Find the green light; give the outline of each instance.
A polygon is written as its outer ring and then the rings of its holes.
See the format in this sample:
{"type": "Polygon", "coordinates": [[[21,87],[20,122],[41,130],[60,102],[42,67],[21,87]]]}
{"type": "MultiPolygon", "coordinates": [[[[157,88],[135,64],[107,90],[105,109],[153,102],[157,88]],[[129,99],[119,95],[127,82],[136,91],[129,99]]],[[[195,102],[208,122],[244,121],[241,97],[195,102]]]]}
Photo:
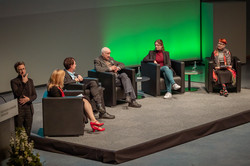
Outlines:
{"type": "Polygon", "coordinates": [[[113,7],[104,8],[100,9],[102,14],[102,21],[101,26],[102,31],[103,45],[109,47],[111,50],[111,56],[117,60],[123,62],[127,65],[133,65],[140,64],[141,60],[148,54],[148,51],[154,49],[154,41],[158,39],[163,39],[165,50],[170,52],[171,59],[200,59],[200,0],[188,0],[184,1],[171,1],[159,3],[113,7]]]}
{"type": "Polygon", "coordinates": [[[203,61],[204,61],[206,57],[210,57],[213,50],[213,4],[211,3],[202,3],[202,53],[203,61]]]}

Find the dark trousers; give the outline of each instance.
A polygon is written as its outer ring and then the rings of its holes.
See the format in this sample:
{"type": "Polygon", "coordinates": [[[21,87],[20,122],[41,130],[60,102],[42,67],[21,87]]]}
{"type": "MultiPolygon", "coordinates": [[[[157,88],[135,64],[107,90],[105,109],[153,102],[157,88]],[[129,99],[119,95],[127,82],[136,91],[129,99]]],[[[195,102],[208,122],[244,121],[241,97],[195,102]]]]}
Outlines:
{"type": "Polygon", "coordinates": [[[125,93],[130,95],[131,99],[136,99],[136,95],[134,91],[134,89],[131,82],[130,78],[128,77],[126,73],[120,73],[122,74],[118,74],[118,76],[116,78],[116,84],[117,86],[121,86],[122,85],[124,89],[125,93]]]}
{"type": "Polygon", "coordinates": [[[19,115],[15,116],[15,127],[24,127],[28,136],[30,136],[33,119],[33,116],[32,105],[29,106],[21,107],[20,106],[18,110],[18,114],[19,115]]]}
{"type": "Polygon", "coordinates": [[[88,81],[90,82],[86,83],[86,89],[89,89],[90,91],[91,97],[90,95],[90,100],[92,100],[93,99],[95,104],[91,103],[91,104],[93,108],[94,111],[96,108],[96,104],[101,104],[104,109],[105,109],[105,105],[103,95],[103,89],[102,87],[98,85],[96,81],[88,81]]]}

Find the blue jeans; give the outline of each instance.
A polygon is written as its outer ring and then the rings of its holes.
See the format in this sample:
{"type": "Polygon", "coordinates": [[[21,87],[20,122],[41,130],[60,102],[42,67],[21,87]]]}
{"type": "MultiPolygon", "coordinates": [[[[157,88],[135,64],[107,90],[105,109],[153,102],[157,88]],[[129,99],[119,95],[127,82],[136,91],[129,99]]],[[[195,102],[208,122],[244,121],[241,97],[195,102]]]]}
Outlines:
{"type": "Polygon", "coordinates": [[[171,69],[170,70],[168,66],[162,66],[160,69],[161,72],[164,78],[165,84],[167,89],[168,90],[166,91],[171,93],[172,85],[176,83],[175,82],[173,78],[173,71],[171,69]]]}

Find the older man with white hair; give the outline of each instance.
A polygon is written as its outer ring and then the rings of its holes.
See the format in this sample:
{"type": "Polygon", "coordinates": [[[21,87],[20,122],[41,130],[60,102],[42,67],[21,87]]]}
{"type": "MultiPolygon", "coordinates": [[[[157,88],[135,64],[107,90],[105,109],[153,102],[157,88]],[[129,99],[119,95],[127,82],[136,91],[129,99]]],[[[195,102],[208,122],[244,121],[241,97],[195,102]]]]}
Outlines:
{"type": "Polygon", "coordinates": [[[125,72],[117,72],[119,71],[125,67],[125,66],[123,63],[116,61],[111,57],[110,56],[111,52],[109,48],[107,47],[103,47],[101,51],[101,56],[100,56],[94,60],[94,63],[96,71],[101,72],[114,72],[116,75],[116,86],[123,86],[126,96],[126,101],[130,104],[127,106],[132,107],[139,108],[142,106],[136,102],[136,95],[130,79],[125,72]]]}

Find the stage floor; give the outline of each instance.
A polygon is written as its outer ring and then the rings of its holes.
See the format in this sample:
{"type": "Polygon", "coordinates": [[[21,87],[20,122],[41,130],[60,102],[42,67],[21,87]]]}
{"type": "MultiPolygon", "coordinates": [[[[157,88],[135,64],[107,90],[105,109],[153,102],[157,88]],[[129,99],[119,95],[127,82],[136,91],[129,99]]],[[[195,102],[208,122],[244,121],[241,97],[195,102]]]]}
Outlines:
{"type": "MultiPolygon", "coordinates": [[[[38,148],[61,153],[71,154],[67,146],[71,146],[75,148],[79,147],[80,151],[76,150],[73,155],[84,157],[104,162],[119,163],[149,154],[170,147],[189,141],[232,127],[245,123],[249,121],[248,112],[250,108],[249,97],[250,99],[250,89],[244,89],[239,93],[230,93],[228,97],[219,96],[217,93],[207,93],[204,88],[204,84],[200,83],[192,83],[192,86],[200,88],[195,92],[187,92],[183,94],[174,94],[172,99],[163,99],[162,96],[156,97],[148,96],[138,101],[142,106],[142,108],[127,108],[125,104],[121,104],[111,108],[107,107],[107,112],[117,116],[114,120],[101,119],[100,122],[104,122],[105,132],[92,132],[89,124],[86,124],[84,136],[75,137],[54,137],[38,138],[34,140],[38,148]],[[146,145],[149,147],[161,147],[154,149],[145,152],[146,145]],[[66,145],[61,149],[57,147],[53,148],[46,146],[51,146],[51,142],[55,146],[66,145]],[[229,123],[234,119],[246,119],[242,121],[229,123]],[[89,154],[91,150],[98,156],[93,158],[92,154],[89,154]],[[105,152],[108,152],[108,159],[105,159],[105,152]],[[119,154],[123,155],[119,159],[119,154]],[[144,153],[136,154],[141,151],[144,153]]],[[[42,129],[42,112],[41,103],[36,103],[32,132],[36,135],[42,129]]]]}

